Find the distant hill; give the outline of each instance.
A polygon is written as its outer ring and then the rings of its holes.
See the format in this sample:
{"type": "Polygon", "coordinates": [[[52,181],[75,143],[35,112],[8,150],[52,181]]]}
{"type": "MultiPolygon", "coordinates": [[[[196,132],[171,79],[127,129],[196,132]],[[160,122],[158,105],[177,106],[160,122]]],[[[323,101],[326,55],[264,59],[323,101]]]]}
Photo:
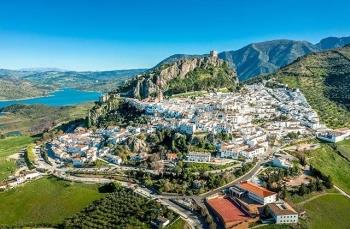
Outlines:
{"type": "Polygon", "coordinates": [[[327,124],[327,126],[335,128],[344,127],[350,127],[350,45],[342,48],[317,53],[313,53],[299,59],[289,65],[270,75],[250,80],[252,81],[256,81],[260,79],[272,79],[272,82],[277,82],[288,85],[288,87],[294,88],[298,88],[303,92],[311,106],[317,111],[322,121],[327,124]]]}
{"type": "Polygon", "coordinates": [[[7,99],[16,99],[30,97],[42,96],[48,94],[50,91],[61,88],[75,88],[83,90],[88,90],[104,92],[110,91],[120,86],[126,80],[133,76],[143,73],[146,69],[137,69],[94,72],[94,71],[81,72],[71,71],[38,71],[32,70],[28,71],[0,69],[0,100],[7,99]]]}
{"type": "Polygon", "coordinates": [[[324,50],[332,49],[337,48],[343,47],[344,46],[348,44],[350,44],[350,37],[344,37],[340,38],[334,37],[330,37],[323,39],[317,44],[316,45],[319,49],[324,50]]]}
{"type": "Polygon", "coordinates": [[[282,66],[284,66],[290,63],[299,57],[312,52],[316,52],[320,51],[317,47],[310,43],[305,41],[277,40],[264,42],[251,44],[240,49],[236,51],[221,52],[218,56],[236,66],[239,77],[242,81],[261,74],[267,74],[273,72],[277,70],[282,66]]]}

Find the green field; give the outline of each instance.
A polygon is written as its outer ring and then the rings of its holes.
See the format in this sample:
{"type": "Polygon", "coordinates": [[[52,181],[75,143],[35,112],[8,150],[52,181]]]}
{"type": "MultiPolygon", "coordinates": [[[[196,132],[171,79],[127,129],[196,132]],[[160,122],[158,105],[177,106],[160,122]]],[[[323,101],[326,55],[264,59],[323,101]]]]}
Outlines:
{"type": "Polygon", "coordinates": [[[330,175],[332,178],[334,184],[338,186],[346,192],[350,194],[350,166],[349,162],[336,153],[329,145],[322,144],[320,148],[313,151],[307,153],[308,157],[310,158],[309,163],[313,166],[320,170],[320,171],[326,175],[330,175]]]}
{"type": "Polygon", "coordinates": [[[93,201],[102,197],[102,194],[98,193],[97,186],[74,183],[58,180],[52,177],[47,178],[43,178],[12,190],[0,194],[0,225],[13,225],[56,224],[62,222],[64,218],[68,217],[79,211],[90,204],[93,201]]]}
{"type": "Polygon", "coordinates": [[[350,160],[350,140],[345,140],[343,141],[342,141],[338,143],[336,143],[338,151],[345,157],[349,160],[350,160]]]}
{"type": "Polygon", "coordinates": [[[15,153],[16,153],[27,146],[28,144],[32,143],[34,139],[30,137],[26,136],[21,136],[19,137],[11,137],[4,139],[0,139],[0,181],[4,179],[12,173],[13,173],[16,167],[15,162],[13,161],[8,160],[7,157],[15,153]]]}
{"type": "Polygon", "coordinates": [[[304,207],[306,210],[309,220],[309,227],[312,229],[326,228],[329,229],[345,229],[349,228],[350,223],[350,219],[349,215],[350,211],[350,200],[344,196],[338,195],[325,195],[306,203],[304,207]]]}
{"type": "Polygon", "coordinates": [[[183,219],[179,218],[173,222],[169,224],[170,225],[165,228],[167,229],[182,229],[186,228],[186,223],[183,219]]]}

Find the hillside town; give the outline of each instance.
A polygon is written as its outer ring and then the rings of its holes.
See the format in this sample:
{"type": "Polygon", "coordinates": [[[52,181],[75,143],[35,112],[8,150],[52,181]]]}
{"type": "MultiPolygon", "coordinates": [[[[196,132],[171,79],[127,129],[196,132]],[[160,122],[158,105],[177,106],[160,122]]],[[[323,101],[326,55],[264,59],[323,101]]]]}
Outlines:
{"type": "MultiPolygon", "coordinates": [[[[148,122],[125,126],[110,126],[106,128],[88,128],[78,127],[72,132],[61,134],[47,141],[44,148],[35,147],[36,158],[34,164],[37,170],[25,169],[15,177],[11,177],[0,185],[0,189],[5,190],[41,177],[46,174],[52,174],[58,177],[74,181],[107,182],[107,178],[95,178],[99,173],[114,174],[119,171],[128,172],[132,171],[155,175],[174,169],[180,162],[194,165],[203,164],[236,170],[248,162],[254,165],[247,173],[233,183],[222,186],[216,190],[203,193],[191,201],[187,199],[181,200],[175,195],[164,196],[144,187],[134,186],[136,192],[148,198],[156,199],[166,206],[170,206],[185,218],[194,208],[193,201],[202,201],[210,211],[214,219],[226,228],[246,228],[251,224],[260,221],[267,224],[296,224],[302,215],[274,192],[266,188],[266,182],[261,179],[266,164],[275,168],[281,168],[289,171],[293,169],[300,170],[295,164],[296,158],[281,150],[282,146],[294,141],[315,137],[330,142],[336,142],[349,137],[350,131],[345,129],[335,131],[327,128],[321,123],[316,112],[310,107],[300,90],[291,90],[285,87],[269,88],[262,84],[247,85],[235,92],[208,92],[198,96],[187,95],[168,98],[161,101],[138,100],[124,97],[124,101],[148,118],[148,122]],[[214,137],[224,133],[228,138],[214,138],[214,148],[210,150],[190,150],[182,155],[172,152],[167,152],[165,158],[155,156],[141,147],[126,158],[116,153],[115,148],[137,140],[137,145],[142,145],[139,140],[162,130],[169,130],[192,138],[199,135],[212,134],[214,137]],[[137,166],[150,158],[157,158],[152,163],[161,163],[156,167],[141,167],[137,166]],[[107,167],[96,167],[97,162],[103,162],[107,167]],[[42,158],[42,152],[47,152],[48,158],[42,158]],[[170,166],[168,170],[162,168],[170,166]],[[91,178],[88,174],[95,174],[91,178]]],[[[294,179],[309,184],[310,176],[300,173],[284,183],[291,190],[295,189],[294,179]]],[[[200,180],[193,180],[193,188],[199,190],[206,181],[200,180]]],[[[199,224],[198,217],[187,221],[194,225],[199,224]]],[[[221,170],[212,170],[213,174],[223,174],[221,170]]],[[[169,223],[166,218],[159,221],[169,223]]],[[[306,171],[306,167],[301,169],[306,171]]]]}
{"type": "MultiPolygon", "coordinates": [[[[235,136],[230,140],[216,142],[217,157],[237,160],[241,158],[248,160],[265,155],[269,148],[269,142],[272,138],[276,141],[289,136],[292,132],[297,136],[304,136],[311,135],[324,129],[315,111],[313,111],[306,101],[305,97],[298,90],[294,91],[283,88],[272,89],[259,85],[246,86],[238,93],[210,93],[204,96],[193,98],[189,97],[181,98],[172,98],[158,102],[150,102],[131,99],[125,99],[131,104],[146,115],[151,118],[150,124],[140,125],[138,127],[98,129],[95,131],[78,128],[75,132],[60,136],[50,142],[49,147],[55,159],[63,163],[72,163],[76,168],[96,161],[99,156],[110,161],[115,161],[118,165],[122,160],[109,152],[114,145],[124,142],[130,137],[143,133],[148,134],[154,132],[158,129],[171,129],[187,135],[194,135],[198,133],[226,133],[235,136]]],[[[195,162],[209,162],[215,158],[210,153],[200,152],[189,152],[187,160],[195,162]]]]}

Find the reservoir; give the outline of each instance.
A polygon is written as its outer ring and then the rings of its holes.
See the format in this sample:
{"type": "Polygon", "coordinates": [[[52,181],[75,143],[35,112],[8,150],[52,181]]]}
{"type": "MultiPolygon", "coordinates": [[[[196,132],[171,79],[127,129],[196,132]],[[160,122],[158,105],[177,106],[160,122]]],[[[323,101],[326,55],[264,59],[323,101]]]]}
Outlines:
{"type": "Polygon", "coordinates": [[[50,95],[46,97],[30,98],[31,99],[16,100],[0,101],[0,108],[11,105],[16,104],[24,104],[28,105],[37,104],[43,104],[49,106],[65,106],[82,104],[83,103],[97,101],[102,94],[103,93],[87,91],[83,91],[76,89],[69,88],[65,88],[54,92],[50,94],[50,95]]]}

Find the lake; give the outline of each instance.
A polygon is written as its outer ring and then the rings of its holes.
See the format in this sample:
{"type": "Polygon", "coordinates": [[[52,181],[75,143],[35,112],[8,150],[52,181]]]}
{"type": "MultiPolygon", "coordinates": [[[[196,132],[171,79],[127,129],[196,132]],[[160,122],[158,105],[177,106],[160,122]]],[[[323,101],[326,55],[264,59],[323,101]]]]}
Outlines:
{"type": "Polygon", "coordinates": [[[49,95],[51,96],[35,98],[19,100],[0,101],[0,108],[11,105],[16,104],[24,104],[28,105],[35,104],[42,104],[50,106],[61,106],[76,105],[81,104],[87,102],[97,101],[102,94],[98,92],[81,91],[81,90],[69,88],[65,88],[54,92],[49,95]]]}

